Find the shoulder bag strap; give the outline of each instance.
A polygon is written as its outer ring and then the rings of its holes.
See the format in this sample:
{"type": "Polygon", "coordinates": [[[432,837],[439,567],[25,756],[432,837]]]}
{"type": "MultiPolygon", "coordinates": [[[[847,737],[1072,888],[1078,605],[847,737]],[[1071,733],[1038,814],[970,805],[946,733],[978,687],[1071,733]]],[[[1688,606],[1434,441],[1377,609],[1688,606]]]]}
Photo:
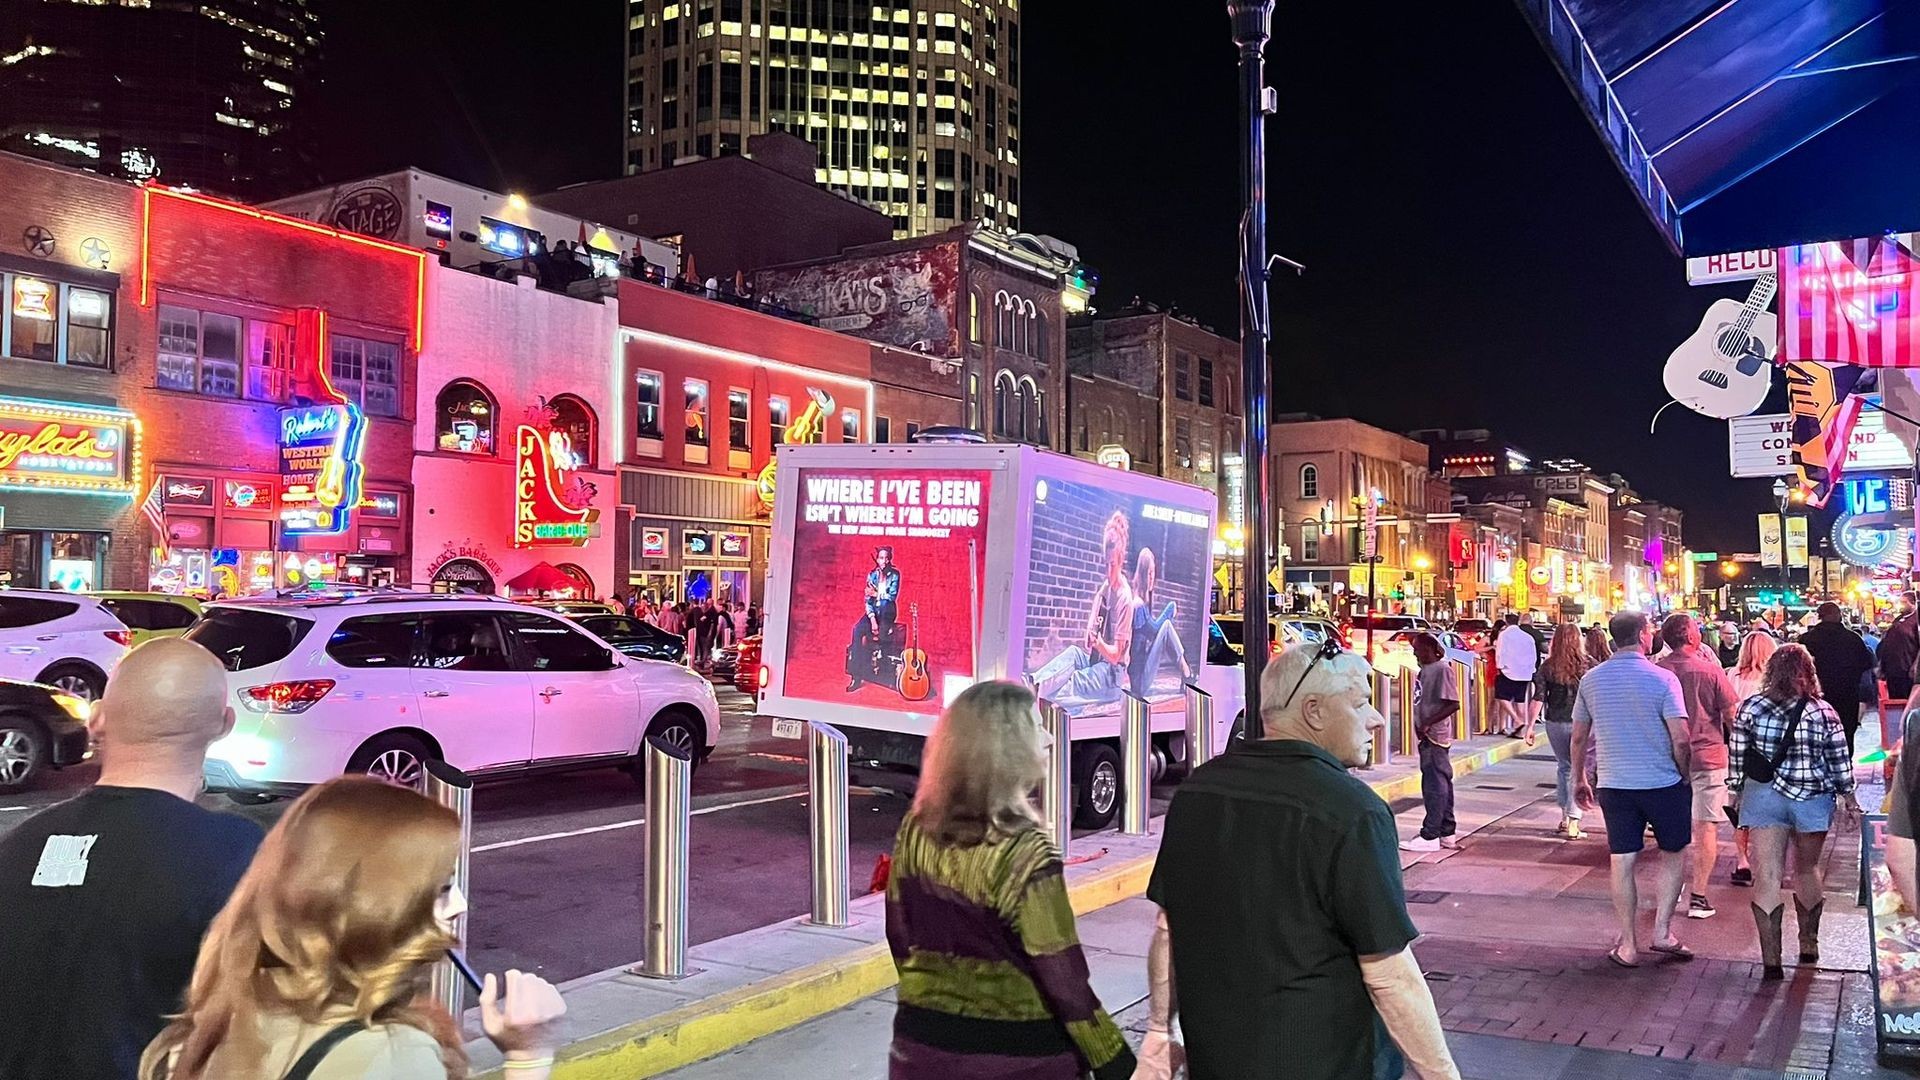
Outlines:
{"type": "Polygon", "coordinates": [[[282,1080],[308,1080],[314,1071],[338,1044],[366,1029],[364,1024],[358,1020],[352,1020],[332,1028],[310,1045],[282,1080]]]}
{"type": "Polygon", "coordinates": [[[1781,739],[1780,745],[1770,759],[1776,775],[1790,752],[1791,745],[1808,700],[1802,697],[1795,705],[1781,739]]]}

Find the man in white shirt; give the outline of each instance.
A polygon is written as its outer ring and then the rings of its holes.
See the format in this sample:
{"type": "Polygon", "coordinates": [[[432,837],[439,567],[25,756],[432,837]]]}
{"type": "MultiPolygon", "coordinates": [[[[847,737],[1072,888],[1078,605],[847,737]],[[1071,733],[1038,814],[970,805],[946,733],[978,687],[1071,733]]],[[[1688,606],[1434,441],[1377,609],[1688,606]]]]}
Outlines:
{"type": "Polygon", "coordinates": [[[1532,741],[1535,704],[1532,698],[1532,685],[1539,658],[1537,642],[1521,625],[1518,613],[1510,612],[1505,615],[1505,626],[1497,636],[1495,644],[1496,681],[1495,694],[1502,733],[1511,737],[1524,737],[1532,741]]]}

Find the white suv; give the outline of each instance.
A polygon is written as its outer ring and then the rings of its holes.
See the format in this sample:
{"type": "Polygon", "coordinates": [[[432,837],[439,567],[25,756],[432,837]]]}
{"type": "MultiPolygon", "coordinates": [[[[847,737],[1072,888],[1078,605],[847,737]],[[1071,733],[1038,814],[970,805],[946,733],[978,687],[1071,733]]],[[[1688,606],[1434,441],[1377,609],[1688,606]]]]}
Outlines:
{"type": "Polygon", "coordinates": [[[227,666],[237,719],[235,730],[210,748],[204,773],[209,790],[226,792],[239,801],[288,794],[346,772],[364,773],[411,786],[428,760],[441,759],[479,778],[596,766],[624,765],[634,772],[645,738],[655,737],[686,751],[698,762],[711,753],[721,727],[712,684],[680,665],[629,658],[570,621],[534,608],[492,598],[411,593],[375,593],[348,597],[243,600],[215,603],[185,636],[212,651],[227,666]]]}
{"type": "Polygon", "coordinates": [[[127,652],[134,633],[95,597],[59,591],[13,589],[0,592],[0,678],[42,683],[79,698],[98,700],[110,675],[127,652]]]}

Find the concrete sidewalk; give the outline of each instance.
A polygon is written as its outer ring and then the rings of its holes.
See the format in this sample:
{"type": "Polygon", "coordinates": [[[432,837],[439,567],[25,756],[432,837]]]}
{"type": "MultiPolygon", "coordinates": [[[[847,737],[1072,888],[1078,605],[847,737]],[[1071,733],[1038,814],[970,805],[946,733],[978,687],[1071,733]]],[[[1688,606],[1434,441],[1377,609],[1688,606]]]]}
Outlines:
{"type": "MultiPolygon", "coordinates": [[[[1729,842],[1708,889],[1721,914],[1703,921],[1676,917],[1674,931],[1698,953],[1696,959],[1619,970],[1604,959],[1616,931],[1608,891],[1606,842],[1599,825],[1581,842],[1554,838],[1553,763],[1545,743],[1459,782],[1456,813],[1464,840],[1459,850],[1419,855],[1402,853],[1412,914],[1423,935],[1415,946],[1464,1076],[1485,1080],[1646,1076],[1672,1080],[1904,1076],[1874,1064],[1864,911],[1855,905],[1857,833],[1836,834],[1828,856],[1828,908],[1819,968],[1790,968],[1786,982],[1762,983],[1746,890],[1725,884],[1733,863],[1729,842]]],[[[779,1075],[878,1080],[884,1077],[894,1000],[890,991],[670,1075],[687,1080],[779,1075]]],[[[1096,990],[1137,1045],[1146,1023],[1145,948],[1151,932],[1153,906],[1133,898],[1080,918],[1096,990]]],[[[1402,838],[1416,834],[1421,811],[1397,796],[1402,838]]],[[[1643,870],[1642,937],[1651,918],[1650,872],[1643,870]]],[[[1878,790],[1862,790],[1865,805],[1877,805],[1878,790]]]]}
{"type": "MultiPolygon", "coordinates": [[[[669,983],[631,975],[628,963],[562,985],[571,1042],[562,1051],[554,1074],[563,1080],[618,1080],[659,1075],[765,1038],[823,1018],[819,1024],[842,1025],[861,1015],[891,1015],[890,1003],[878,997],[895,983],[895,972],[885,944],[883,896],[860,897],[852,904],[852,925],[844,928],[813,927],[799,918],[690,948],[688,978],[669,983]]],[[[1158,845],[1158,819],[1147,837],[1126,837],[1110,832],[1077,837],[1068,850],[1067,881],[1072,902],[1085,927],[1110,927],[1112,948],[1105,948],[1097,984],[1114,1002],[1144,996],[1144,939],[1137,907],[1125,903],[1143,893],[1158,845]]],[[[1405,759],[1357,773],[1390,801],[1417,799],[1419,781],[1414,760],[1405,759]]],[[[1456,767],[1462,776],[1496,764],[1525,749],[1518,741],[1484,736],[1456,747],[1456,767]]],[[[471,1039],[466,1046],[475,1077],[500,1077],[499,1054],[485,1039],[471,1039]]],[[[835,1075],[824,1061],[819,1073],[775,1067],[780,1075],[835,1075]]],[[[477,1014],[468,1010],[466,1031],[478,1032],[477,1014]]],[[[885,1022],[876,1060],[885,1065],[885,1022]]]]}

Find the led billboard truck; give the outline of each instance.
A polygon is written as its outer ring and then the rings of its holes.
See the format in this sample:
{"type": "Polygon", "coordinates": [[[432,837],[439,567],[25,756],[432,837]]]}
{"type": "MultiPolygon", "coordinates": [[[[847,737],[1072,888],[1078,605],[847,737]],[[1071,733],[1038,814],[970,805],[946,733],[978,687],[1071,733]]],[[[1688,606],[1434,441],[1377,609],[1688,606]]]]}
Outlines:
{"type": "Polygon", "coordinates": [[[1240,668],[1209,666],[1206,653],[1215,495],[1202,489],[1026,447],[968,444],[783,446],[776,456],[772,555],[766,607],[762,714],[775,718],[775,734],[800,737],[805,721],[827,722],[847,733],[854,761],[912,768],[942,706],[978,679],[1027,680],[1071,715],[1077,819],[1083,827],[1102,827],[1115,814],[1119,779],[1118,740],[1125,695],[1138,693],[1152,705],[1156,769],[1184,760],[1184,685],[1191,680],[1215,696],[1216,748],[1223,746],[1243,700],[1240,668]]]}

